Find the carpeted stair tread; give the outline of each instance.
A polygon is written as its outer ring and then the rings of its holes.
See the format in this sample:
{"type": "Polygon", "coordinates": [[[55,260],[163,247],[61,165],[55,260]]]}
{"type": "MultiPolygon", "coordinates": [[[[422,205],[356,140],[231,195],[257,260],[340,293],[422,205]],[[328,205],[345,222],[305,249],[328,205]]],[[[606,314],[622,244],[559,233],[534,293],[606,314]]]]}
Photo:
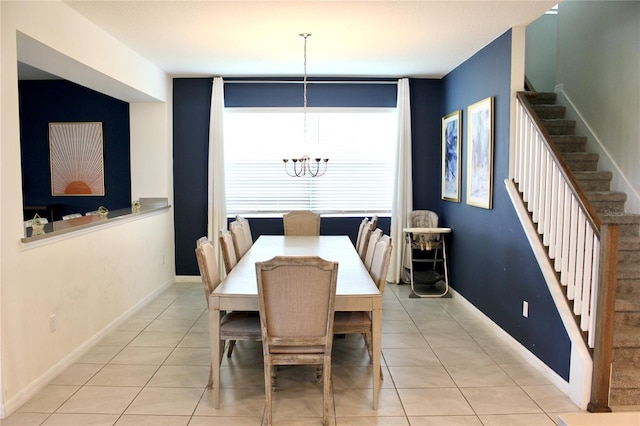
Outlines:
{"type": "MultiPolygon", "coordinates": [[[[599,161],[599,154],[595,153],[585,152],[567,152],[562,154],[565,160],[574,161],[582,160],[583,161],[599,161]]],[[[597,170],[592,170],[595,171],[597,170]]]]}
{"type": "Polygon", "coordinates": [[[640,366],[634,364],[629,362],[619,362],[614,366],[612,373],[612,387],[618,389],[629,389],[638,388],[640,384],[640,366]]]}
{"type": "Polygon", "coordinates": [[[613,176],[610,171],[601,171],[595,170],[597,171],[575,171],[573,174],[576,179],[581,180],[611,180],[613,176]]]}
{"type": "Polygon", "coordinates": [[[640,405],[640,388],[627,389],[623,389],[613,388],[611,390],[610,402],[609,406],[625,406],[625,409],[630,406],[635,406],[640,405]]]}
{"type": "Polygon", "coordinates": [[[633,279],[640,278],[640,266],[637,262],[623,261],[619,261],[617,268],[617,278],[626,279],[633,279]]]}
{"type": "Polygon", "coordinates": [[[566,107],[560,105],[552,104],[536,104],[532,106],[539,118],[544,119],[559,119],[564,118],[566,111],[566,107]]]}
{"type": "MultiPolygon", "coordinates": [[[[640,310],[640,293],[618,293],[616,298],[615,305],[616,312],[634,312],[640,310]]],[[[637,331],[640,332],[640,330],[637,331]]]]}
{"type": "Polygon", "coordinates": [[[627,195],[625,192],[611,191],[588,191],[590,192],[585,192],[585,194],[589,200],[594,201],[627,201],[627,195]]]}
{"type": "Polygon", "coordinates": [[[526,95],[528,100],[532,105],[549,104],[554,104],[557,98],[557,94],[554,92],[525,92],[525,97],[526,95]]]}
{"type": "Polygon", "coordinates": [[[545,128],[550,135],[575,135],[575,130],[576,124],[575,120],[559,119],[541,119],[542,123],[545,128]]]}
{"type": "MultiPolygon", "coordinates": [[[[630,236],[621,236],[619,243],[619,249],[624,250],[640,250],[640,236],[636,237],[630,236]]],[[[640,216],[638,216],[638,220],[640,223],[640,216]]],[[[601,222],[605,222],[602,219],[601,222]]]]}
{"type": "Polygon", "coordinates": [[[623,324],[616,324],[614,328],[614,335],[613,344],[614,348],[636,348],[640,349],[640,327],[631,325],[623,324]]]}
{"type": "Polygon", "coordinates": [[[635,224],[640,225],[640,215],[632,214],[625,213],[623,210],[619,212],[609,212],[608,214],[604,214],[600,216],[601,222],[609,224],[613,223],[622,224],[629,224],[631,225],[635,224]]]}

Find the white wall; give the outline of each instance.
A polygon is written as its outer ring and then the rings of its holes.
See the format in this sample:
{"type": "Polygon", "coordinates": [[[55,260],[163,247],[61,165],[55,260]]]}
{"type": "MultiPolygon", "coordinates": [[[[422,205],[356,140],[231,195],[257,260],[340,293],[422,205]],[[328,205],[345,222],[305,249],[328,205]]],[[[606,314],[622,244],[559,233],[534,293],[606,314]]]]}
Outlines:
{"type": "Polygon", "coordinates": [[[580,1],[566,0],[560,4],[558,18],[557,81],[562,101],[570,108],[567,115],[578,120],[578,132],[589,137],[588,150],[600,153],[600,169],[614,172],[612,189],[627,192],[628,198],[625,210],[629,213],[640,214],[640,134],[640,1],[580,1]]]}
{"type": "Polygon", "coordinates": [[[149,297],[174,281],[173,215],[172,210],[46,243],[22,245],[19,239],[23,238],[17,71],[18,59],[64,78],[126,101],[137,102],[131,106],[131,128],[132,194],[136,197],[172,197],[171,134],[170,79],[158,68],[98,28],[61,2],[47,2],[0,2],[1,59],[0,76],[1,101],[0,106],[0,285],[0,380],[4,405],[0,406],[0,417],[8,415],[37,391],[106,331],[143,304],[149,297]],[[52,313],[57,316],[57,332],[49,332],[49,317],[52,313]]]}
{"type": "Polygon", "coordinates": [[[536,91],[541,92],[553,92],[556,84],[555,78],[556,60],[557,28],[557,15],[549,14],[545,14],[527,26],[526,31],[526,49],[525,59],[526,75],[536,91]]]}

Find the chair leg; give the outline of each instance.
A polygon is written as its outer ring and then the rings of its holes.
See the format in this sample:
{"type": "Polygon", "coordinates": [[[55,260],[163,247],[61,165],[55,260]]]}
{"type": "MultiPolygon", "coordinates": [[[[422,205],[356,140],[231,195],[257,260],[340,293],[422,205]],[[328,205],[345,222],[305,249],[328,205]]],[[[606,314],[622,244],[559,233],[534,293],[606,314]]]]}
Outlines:
{"type": "Polygon", "coordinates": [[[231,357],[231,355],[235,346],[236,341],[235,340],[231,340],[230,339],[229,344],[227,351],[227,357],[231,357]]]}
{"type": "Polygon", "coordinates": [[[265,406],[264,413],[262,421],[262,425],[270,426],[272,422],[272,372],[275,366],[269,366],[265,365],[264,371],[265,389],[265,406]]]}
{"type": "Polygon", "coordinates": [[[226,341],[224,340],[220,340],[219,349],[220,347],[220,363],[222,363],[224,353],[225,349],[226,341]]]}
{"type": "Polygon", "coordinates": [[[277,366],[273,365],[270,369],[270,387],[274,393],[277,389],[277,366]]]}
{"type": "Polygon", "coordinates": [[[323,398],[323,426],[328,426],[329,422],[329,403],[330,399],[331,377],[331,357],[325,355],[325,360],[323,368],[324,375],[323,398]]]}
{"type": "Polygon", "coordinates": [[[373,360],[372,354],[371,337],[371,333],[369,332],[365,333],[363,333],[363,337],[370,357],[370,360],[373,360]]]}
{"type": "Polygon", "coordinates": [[[211,365],[210,367],[209,376],[208,381],[207,388],[211,389],[213,385],[213,370],[211,365]]]}

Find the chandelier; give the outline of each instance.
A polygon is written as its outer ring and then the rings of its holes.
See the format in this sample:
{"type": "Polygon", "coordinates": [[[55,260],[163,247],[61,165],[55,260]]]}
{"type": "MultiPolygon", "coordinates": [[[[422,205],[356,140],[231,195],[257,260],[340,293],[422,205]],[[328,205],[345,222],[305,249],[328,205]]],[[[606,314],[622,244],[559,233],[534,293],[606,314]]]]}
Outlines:
{"type": "MultiPolygon", "coordinates": [[[[328,158],[311,158],[306,154],[299,158],[283,159],[286,173],[292,177],[302,177],[306,176],[315,177],[321,176],[326,172],[327,166],[328,158]],[[292,169],[289,169],[289,161],[291,161],[292,169]]],[[[304,38],[304,59],[303,94],[303,114],[304,136],[305,143],[307,138],[307,39],[312,35],[308,33],[303,33],[298,35],[304,38]]]]}

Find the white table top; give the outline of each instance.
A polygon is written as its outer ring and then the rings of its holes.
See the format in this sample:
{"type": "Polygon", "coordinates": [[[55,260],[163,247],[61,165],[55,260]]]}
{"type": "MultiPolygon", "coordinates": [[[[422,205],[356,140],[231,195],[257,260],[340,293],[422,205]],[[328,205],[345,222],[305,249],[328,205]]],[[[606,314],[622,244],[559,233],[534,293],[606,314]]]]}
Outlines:
{"type": "Polygon", "coordinates": [[[319,256],[324,259],[338,262],[338,273],[336,297],[376,295],[380,294],[349,238],[345,236],[321,236],[317,237],[299,236],[275,236],[263,235],[253,244],[251,248],[212,294],[221,296],[236,295],[257,296],[257,285],[255,271],[255,262],[268,260],[277,255],[288,256],[319,256]]]}

